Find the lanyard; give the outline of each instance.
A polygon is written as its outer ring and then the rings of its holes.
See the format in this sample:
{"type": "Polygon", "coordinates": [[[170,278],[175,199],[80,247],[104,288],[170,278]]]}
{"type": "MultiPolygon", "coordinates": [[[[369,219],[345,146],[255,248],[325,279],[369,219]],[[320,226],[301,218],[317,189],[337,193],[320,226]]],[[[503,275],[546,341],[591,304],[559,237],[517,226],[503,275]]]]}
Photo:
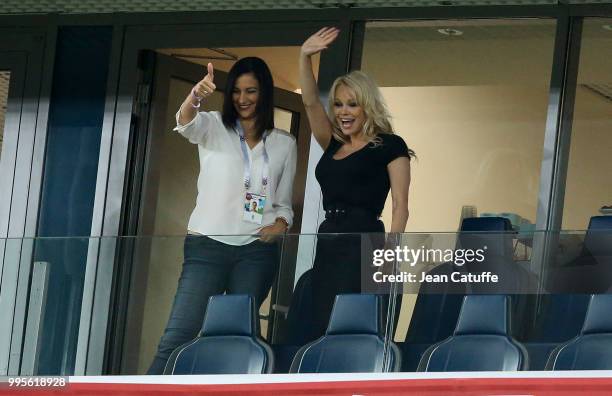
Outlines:
{"type": "MultiPolygon", "coordinates": [[[[243,173],[244,187],[248,190],[251,186],[251,158],[248,153],[247,145],[245,140],[244,131],[239,121],[237,121],[235,129],[239,135],[243,160],[243,173]]],[[[270,134],[266,131],[263,135],[263,159],[264,161],[262,175],[262,194],[265,196],[269,178],[269,157],[265,145],[267,137],[270,134]]]]}

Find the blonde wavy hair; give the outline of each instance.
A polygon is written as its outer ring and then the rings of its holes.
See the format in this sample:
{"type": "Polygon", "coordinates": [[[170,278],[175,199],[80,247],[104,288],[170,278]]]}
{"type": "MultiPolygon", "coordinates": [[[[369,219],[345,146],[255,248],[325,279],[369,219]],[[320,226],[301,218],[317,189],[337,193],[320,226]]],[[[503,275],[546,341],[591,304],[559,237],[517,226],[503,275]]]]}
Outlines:
{"type": "Polygon", "coordinates": [[[363,133],[368,140],[372,141],[375,145],[381,142],[376,136],[381,133],[393,134],[394,133],[390,120],[390,115],[387,106],[377,85],[368,75],[360,71],[353,71],[345,75],[338,77],[334,82],[331,88],[328,103],[330,120],[333,127],[333,135],[335,139],[341,142],[348,142],[349,140],[342,132],[334,115],[334,104],[336,100],[336,90],[342,84],[354,92],[357,104],[363,108],[365,115],[365,120],[363,128],[363,133]]]}

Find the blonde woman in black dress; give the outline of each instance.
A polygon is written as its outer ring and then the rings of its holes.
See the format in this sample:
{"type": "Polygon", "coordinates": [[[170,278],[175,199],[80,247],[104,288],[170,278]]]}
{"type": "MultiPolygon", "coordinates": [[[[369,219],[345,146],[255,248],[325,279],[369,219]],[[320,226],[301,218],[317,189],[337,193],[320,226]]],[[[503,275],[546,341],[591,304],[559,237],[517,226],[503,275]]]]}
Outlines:
{"type": "MultiPolygon", "coordinates": [[[[386,105],[377,85],[364,72],[354,71],[335,80],[329,94],[328,115],[320,98],[312,68],[311,56],[327,48],[338,36],[339,30],[335,28],[323,28],[306,40],[301,47],[300,60],[300,75],[303,100],[313,135],[324,151],[315,173],[321,187],[326,218],[319,228],[319,233],[384,233],[385,229],[380,217],[390,190],[392,195],[392,222],[388,232],[395,233],[404,232],[408,217],[408,200],[410,180],[410,159],[415,155],[402,138],[394,133],[386,105]]],[[[313,336],[321,335],[325,331],[335,296],[342,293],[359,293],[361,289],[360,269],[361,263],[360,235],[346,235],[331,237],[319,236],[313,272],[313,336]]]]}

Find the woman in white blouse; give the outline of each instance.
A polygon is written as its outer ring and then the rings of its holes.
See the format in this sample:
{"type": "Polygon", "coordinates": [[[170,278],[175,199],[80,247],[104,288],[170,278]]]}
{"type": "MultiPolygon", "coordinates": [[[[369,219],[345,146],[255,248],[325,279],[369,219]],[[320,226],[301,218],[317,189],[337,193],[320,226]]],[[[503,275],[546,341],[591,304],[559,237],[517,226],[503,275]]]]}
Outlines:
{"type": "Polygon", "coordinates": [[[207,75],[190,91],[177,113],[177,126],[175,130],[198,147],[200,171],[197,183],[198,193],[195,206],[190,218],[185,242],[183,267],[169,320],[148,374],[162,374],[168,357],[176,347],[194,338],[201,328],[208,298],[212,295],[227,293],[251,294],[258,308],[267,294],[278,267],[277,248],[274,237],[287,231],[293,221],[292,193],[296,164],[296,145],[294,137],[287,132],[274,128],[273,80],[269,69],[263,60],[254,57],[240,59],[229,71],[222,112],[199,112],[200,103],[215,91],[213,66],[209,62],[207,75]]]}

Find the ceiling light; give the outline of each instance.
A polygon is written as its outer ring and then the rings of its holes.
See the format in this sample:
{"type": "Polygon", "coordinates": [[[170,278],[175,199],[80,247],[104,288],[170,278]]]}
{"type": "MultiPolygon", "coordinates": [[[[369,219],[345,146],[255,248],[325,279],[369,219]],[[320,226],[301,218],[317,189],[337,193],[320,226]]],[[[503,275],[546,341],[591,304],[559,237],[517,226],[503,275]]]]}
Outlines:
{"type": "Polygon", "coordinates": [[[438,29],[437,32],[439,32],[441,34],[449,36],[458,36],[463,35],[463,31],[451,28],[445,28],[441,29],[438,29]]]}

